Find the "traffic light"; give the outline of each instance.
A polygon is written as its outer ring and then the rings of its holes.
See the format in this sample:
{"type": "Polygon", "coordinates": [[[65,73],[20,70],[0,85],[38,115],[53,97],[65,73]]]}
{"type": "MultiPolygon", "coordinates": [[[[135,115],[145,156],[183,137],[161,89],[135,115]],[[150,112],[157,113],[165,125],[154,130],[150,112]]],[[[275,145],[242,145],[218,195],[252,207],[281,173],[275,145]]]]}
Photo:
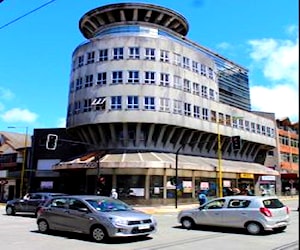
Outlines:
{"type": "Polygon", "coordinates": [[[101,176],[99,176],[98,179],[100,185],[105,186],[105,177],[101,176]]]}
{"type": "Polygon", "coordinates": [[[241,146],[241,140],[240,136],[232,136],[232,146],[233,150],[240,150],[241,146]]]}
{"type": "Polygon", "coordinates": [[[47,135],[46,148],[49,150],[55,150],[57,146],[58,135],[54,134],[49,134],[47,135]]]}

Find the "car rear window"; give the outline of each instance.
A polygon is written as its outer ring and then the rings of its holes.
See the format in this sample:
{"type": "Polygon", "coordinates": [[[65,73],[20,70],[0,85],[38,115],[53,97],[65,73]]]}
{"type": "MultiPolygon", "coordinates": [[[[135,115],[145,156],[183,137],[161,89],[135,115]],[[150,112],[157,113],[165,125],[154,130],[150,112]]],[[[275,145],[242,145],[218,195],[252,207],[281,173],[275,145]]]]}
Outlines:
{"type": "Polygon", "coordinates": [[[266,208],[280,208],[284,207],[284,205],[280,200],[276,199],[265,199],[267,200],[263,200],[263,203],[266,208]]]}

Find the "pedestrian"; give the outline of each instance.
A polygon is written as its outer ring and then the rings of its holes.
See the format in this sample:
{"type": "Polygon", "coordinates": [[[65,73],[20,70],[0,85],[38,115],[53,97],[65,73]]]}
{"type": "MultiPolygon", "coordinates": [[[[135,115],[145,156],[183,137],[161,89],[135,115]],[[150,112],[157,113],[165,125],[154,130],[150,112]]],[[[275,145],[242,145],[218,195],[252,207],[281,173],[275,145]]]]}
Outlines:
{"type": "Polygon", "coordinates": [[[198,199],[200,206],[204,204],[208,201],[207,197],[204,191],[200,191],[198,194],[198,199]]]}
{"type": "Polygon", "coordinates": [[[111,191],[110,197],[114,199],[118,199],[118,194],[115,188],[114,187],[111,191]]]}

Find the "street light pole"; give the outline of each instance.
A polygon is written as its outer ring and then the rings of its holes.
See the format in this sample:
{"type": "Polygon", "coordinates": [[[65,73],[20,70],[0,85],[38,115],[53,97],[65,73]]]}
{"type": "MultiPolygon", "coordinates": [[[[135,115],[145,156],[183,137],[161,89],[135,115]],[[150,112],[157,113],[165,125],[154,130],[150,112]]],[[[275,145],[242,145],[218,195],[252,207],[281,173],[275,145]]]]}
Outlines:
{"type": "MultiPolygon", "coordinates": [[[[27,129],[26,130],[24,142],[23,159],[21,172],[20,177],[20,189],[19,194],[21,199],[23,197],[23,193],[24,179],[25,169],[27,150],[27,143],[28,131],[28,127],[22,127],[23,128],[27,129]]],[[[11,126],[9,127],[7,128],[21,128],[21,127],[12,126],[11,126]]]]}
{"type": "Polygon", "coordinates": [[[177,150],[176,152],[175,159],[175,181],[176,179],[175,188],[175,207],[177,210],[178,202],[178,195],[177,191],[178,183],[178,155],[180,150],[181,150],[184,145],[183,143],[177,150]]]}
{"type": "Polygon", "coordinates": [[[221,137],[219,123],[219,119],[217,119],[217,140],[218,146],[217,150],[218,156],[218,195],[219,197],[223,197],[223,189],[222,167],[222,158],[221,141],[221,137]]]}

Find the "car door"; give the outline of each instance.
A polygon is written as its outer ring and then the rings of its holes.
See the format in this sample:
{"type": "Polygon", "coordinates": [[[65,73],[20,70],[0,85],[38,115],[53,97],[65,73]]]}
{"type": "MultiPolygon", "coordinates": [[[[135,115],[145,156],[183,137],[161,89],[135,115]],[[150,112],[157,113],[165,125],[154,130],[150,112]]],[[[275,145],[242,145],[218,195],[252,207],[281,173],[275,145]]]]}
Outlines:
{"type": "Polygon", "coordinates": [[[224,199],[219,199],[209,202],[197,212],[196,218],[197,224],[207,225],[212,226],[222,226],[223,220],[223,209],[225,201],[224,199]]]}
{"type": "Polygon", "coordinates": [[[90,224],[94,221],[93,216],[91,211],[86,204],[84,204],[81,200],[74,198],[70,198],[69,201],[69,214],[68,227],[72,228],[74,232],[82,232],[89,233],[90,224]]]}
{"type": "Polygon", "coordinates": [[[41,202],[43,200],[43,196],[42,194],[38,194],[32,193],[29,198],[30,199],[26,200],[26,212],[35,212],[38,206],[41,202]]]}
{"type": "Polygon", "coordinates": [[[250,202],[251,201],[243,199],[237,198],[228,201],[228,206],[224,207],[223,214],[223,225],[229,227],[235,227],[240,228],[244,227],[244,223],[248,220],[249,216],[251,213],[247,207],[249,206],[250,202]]]}

